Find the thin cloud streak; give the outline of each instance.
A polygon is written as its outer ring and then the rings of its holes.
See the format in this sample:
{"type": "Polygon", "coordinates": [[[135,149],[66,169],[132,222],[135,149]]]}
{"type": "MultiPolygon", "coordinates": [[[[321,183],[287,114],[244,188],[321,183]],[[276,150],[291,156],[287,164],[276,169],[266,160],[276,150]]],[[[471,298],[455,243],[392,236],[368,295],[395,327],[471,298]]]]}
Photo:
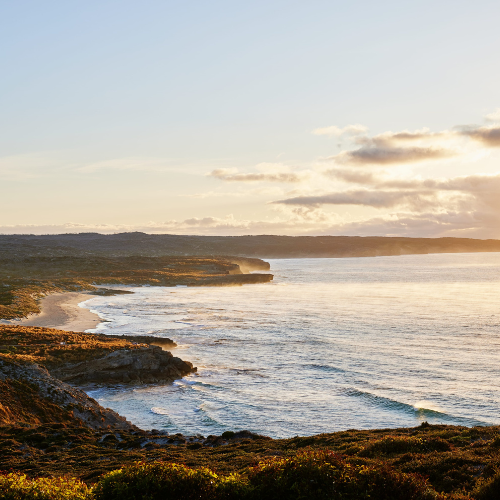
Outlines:
{"type": "Polygon", "coordinates": [[[369,147],[369,146],[378,147],[387,147],[399,145],[407,143],[416,142],[432,143],[437,141],[441,141],[452,138],[454,134],[448,131],[432,132],[426,128],[425,128],[411,132],[407,130],[396,132],[389,131],[372,137],[363,136],[354,138],[354,142],[357,144],[369,147]]]}
{"type": "Polygon", "coordinates": [[[335,126],[330,126],[319,128],[314,129],[311,134],[318,135],[324,135],[329,136],[340,137],[344,135],[349,136],[355,136],[363,134],[367,132],[368,128],[362,125],[358,124],[348,125],[342,128],[335,126]]]}
{"type": "Polygon", "coordinates": [[[435,193],[431,191],[381,191],[359,190],[348,191],[315,196],[301,196],[277,201],[272,203],[279,204],[309,206],[317,207],[321,205],[353,205],[368,206],[380,209],[383,208],[392,208],[403,205],[416,209],[434,205],[435,203],[435,193]]]}
{"type": "Polygon", "coordinates": [[[305,176],[289,172],[259,173],[236,173],[229,169],[216,169],[211,172],[208,175],[224,181],[233,182],[269,182],[292,183],[297,183],[303,181],[305,176]]]}
{"type": "Polygon", "coordinates": [[[386,146],[378,147],[363,147],[359,149],[351,151],[344,151],[334,156],[328,157],[327,160],[331,160],[341,164],[354,165],[360,166],[367,165],[398,165],[410,163],[415,163],[430,160],[449,158],[455,156],[455,152],[446,149],[429,147],[412,147],[406,148],[386,146]]]}

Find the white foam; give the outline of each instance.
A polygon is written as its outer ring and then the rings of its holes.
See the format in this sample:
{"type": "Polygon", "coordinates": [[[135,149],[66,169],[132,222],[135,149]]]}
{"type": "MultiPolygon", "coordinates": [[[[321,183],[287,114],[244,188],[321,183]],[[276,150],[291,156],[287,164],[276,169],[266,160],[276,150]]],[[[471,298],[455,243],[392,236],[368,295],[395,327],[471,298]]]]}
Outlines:
{"type": "Polygon", "coordinates": [[[421,410],[429,410],[442,413],[445,413],[443,409],[434,403],[430,401],[425,400],[421,400],[417,402],[413,404],[413,406],[416,411],[421,410]]]}
{"type": "Polygon", "coordinates": [[[162,415],[169,415],[169,413],[166,409],[159,407],[153,407],[152,409],[151,407],[151,412],[155,414],[162,415]]]}

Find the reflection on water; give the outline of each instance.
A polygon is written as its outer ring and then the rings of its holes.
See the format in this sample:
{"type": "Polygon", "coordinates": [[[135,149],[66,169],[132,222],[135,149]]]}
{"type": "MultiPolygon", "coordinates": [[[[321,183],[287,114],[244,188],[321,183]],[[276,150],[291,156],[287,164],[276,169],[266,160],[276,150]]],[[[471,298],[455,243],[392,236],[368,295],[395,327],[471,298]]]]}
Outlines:
{"type": "Polygon", "coordinates": [[[270,261],[275,278],[273,283],[225,288],[134,288],[135,294],[93,298],[85,305],[110,321],[91,331],[168,336],[179,344],[176,354],[200,367],[198,375],[187,377],[171,386],[123,387],[93,391],[91,395],[144,428],[160,428],[172,432],[214,434],[229,430],[247,429],[275,437],[312,434],[351,428],[412,426],[424,421],[466,425],[499,423],[500,381],[500,254],[457,254],[347,259],[295,259],[270,261]]]}

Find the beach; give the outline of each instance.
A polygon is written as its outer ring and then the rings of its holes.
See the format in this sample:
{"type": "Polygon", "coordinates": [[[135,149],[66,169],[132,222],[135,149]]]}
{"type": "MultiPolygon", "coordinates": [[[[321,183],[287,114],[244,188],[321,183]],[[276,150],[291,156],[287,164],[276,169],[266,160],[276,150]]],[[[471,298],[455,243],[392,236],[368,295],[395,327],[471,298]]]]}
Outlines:
{"type": "Polygon", "coordinates": [[[86,330],[95,328],[102,320],[97,314],[93,313],[87,309],[81,307],[77,304],[96,296],[90,293],[70,292],[59,293],[51,294],[41,299],[40,304],[41,313],[36,315],[32,315],[22,320],[0,321],[3,324],[12,324],[26,326],[35,326],[51,328],[55,328],[66,331],[82,332],[86,330]]]}

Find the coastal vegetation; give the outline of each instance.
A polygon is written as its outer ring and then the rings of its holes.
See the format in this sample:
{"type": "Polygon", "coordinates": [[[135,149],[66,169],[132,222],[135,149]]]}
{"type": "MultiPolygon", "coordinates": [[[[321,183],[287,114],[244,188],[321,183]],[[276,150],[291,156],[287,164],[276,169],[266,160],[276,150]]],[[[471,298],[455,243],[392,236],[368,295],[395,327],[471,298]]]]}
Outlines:
{"type": "MultiPolygon", "coordinates": [[[[441,500],[493,500],[498,498],[500,475],[498,471],[499,461],[498,428],[465,428],[423,425],[417,428],[386,431],[349,431],[312,437],[275,440],[249,433],[236,433],[232,439],[210,437],[199,447],[193,446],[189,441],[142,447],[137,433],[126,437],[122,431],[119,442],[115,434],[83,432],[61,425],[33,429],[1,428],[2,449],[6,450],[13,472],[0,474],[0,499],[82,498],[100,500],[226,499],[231,500],[304,499],[441,500]],[[412,435],[418,435],[424,444],[439,438],[449,446],[448,451],[437,451],[431,446],[413,453],[386,450],[385,454],[369,458],[362,452],[387,439],[412,442],[412,435]]],[[[149,439],[156,435],[150,432],[149,439]]]]}
{"type": "MultiPolygon", "coordinates": [[[[101,484],[101,490],[109,493],[113,488],[133,492],[137,485],[152,480],[151,488],[163,488],[151,479],[160,477],[151,467],[165,468],[172,475],[171,464],[187,467],[174,469],[188,475],[190,470],[201,470],[199,478],[210,473],[216,475],[219,489],[237,487],[246,494],[240,498],[265,498],[264,493],[269,491],[269,498],[322,498],[318,496],[293,496],[293,491],[308,487],[312,488],[329,481],[329,474],[337,474],[343,482],[343,498],[349,498],[349,487],[358,494],[370,485],[374,485],[370,498],[404,498],[393,492],[388,496],[377,496],[376,490],[388,492],[391,487],[405,492],[405,498],[471,498],[486,500],[497,498],[500,479],[500,427],[464,427],[424,424],[415,428],[376,430],[353,430],[313,436],[284,439],[273,439],[246,431],[227,433],[223,436],[196,436],[170,435],[164,432],[135,429],[91,428],[69,421],[37,425],[17,424],[0,426],[0,470],[12,471],[30,478],[71,477],[92,485],[101,484]],[[277,489],[289,493],[281,497],[276,493],[277,489]]],[[[143,498],[130,494],[129,498],[143,498]]]]}

